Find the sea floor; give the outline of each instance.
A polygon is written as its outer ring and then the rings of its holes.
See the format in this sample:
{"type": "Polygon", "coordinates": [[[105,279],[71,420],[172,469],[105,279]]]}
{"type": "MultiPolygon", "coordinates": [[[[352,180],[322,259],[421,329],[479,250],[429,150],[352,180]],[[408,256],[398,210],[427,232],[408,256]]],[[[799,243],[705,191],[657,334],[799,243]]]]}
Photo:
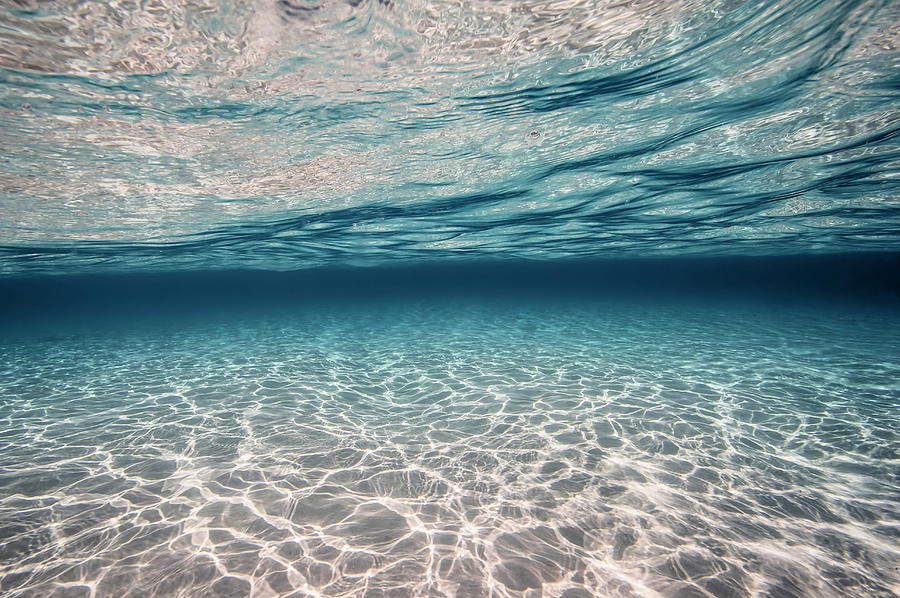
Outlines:
{"type": "Polygon", "coordinates": [[[900,594],[900,317],[887,309],[831,306],[570,301],[479,301],[422,301],[286,308],[141,322],[106,330],[85,325],[0,338],[0,593],[11,597],[161,597],[195,596],[456,597],[885,597],[900,594]]]}

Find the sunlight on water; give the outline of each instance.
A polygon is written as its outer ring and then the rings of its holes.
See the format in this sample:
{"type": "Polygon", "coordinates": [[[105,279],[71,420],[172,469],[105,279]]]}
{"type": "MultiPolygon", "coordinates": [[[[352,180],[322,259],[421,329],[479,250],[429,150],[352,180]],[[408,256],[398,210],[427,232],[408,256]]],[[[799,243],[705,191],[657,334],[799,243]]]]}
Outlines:
{"type": "Polygon", "coordinates": [[[0,0],[0,595],[17,598],[892,598],[900,596],[900,278],[900,3],[895,0],[231,0],[0,0]]]}
{"type": "Polygon", "coordinates": [[[13,596],[416,596],[477,597],[894,596],[900,585],[896,470],[900,408],[900,323],[895,312],[705,309],[682,304],[566,303],[407,302],[376,306],[316,307],[237,319],[233,313],[195,325],[142,326],[124,334],[66,332],[0,347],[0,392],[12,398],[0,410],[2,588],[13,596]]]}
{"type": "Polygon", "coordinates": [[[546,258],[657,254],[786,253],[897,249],[898,207],[898,3],[825,1],[734,3],[729,1],[543,2],[338,1],[67,3],[22,0],[0,8],[0,133],[5,151],[0,200],[0,271],[11,273],[80,269],[235,267],[294,269],[320,265],[485,256],[546,258]]]}

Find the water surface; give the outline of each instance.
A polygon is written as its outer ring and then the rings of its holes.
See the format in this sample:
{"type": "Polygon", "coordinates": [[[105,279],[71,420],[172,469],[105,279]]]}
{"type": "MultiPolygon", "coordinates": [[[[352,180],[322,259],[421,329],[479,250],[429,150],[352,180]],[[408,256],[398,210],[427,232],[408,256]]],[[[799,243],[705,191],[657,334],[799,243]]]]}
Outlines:
{"type": "Polygon", "coordinates": [[[101,2],[21,1],[0,7],[0,273],[240,268],[290,270],[315,266],[490,258],[546,259],[680,255],[767,255],[898,250],[898,131],[898,52],[900,4],[889,0],[736,2],[729,0],[534,2],[365,1],[101,2]]]}

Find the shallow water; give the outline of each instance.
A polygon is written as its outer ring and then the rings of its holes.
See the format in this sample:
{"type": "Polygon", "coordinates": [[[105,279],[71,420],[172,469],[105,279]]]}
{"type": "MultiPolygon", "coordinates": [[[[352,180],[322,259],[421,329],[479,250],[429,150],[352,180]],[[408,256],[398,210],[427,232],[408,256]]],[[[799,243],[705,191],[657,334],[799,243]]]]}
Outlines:
{"type": "Polygon", "coordinates": [[[115,0],[0,0],[0,592],[4,597],[653,598],[884,598],[900,595],[900,277],[900,3],[890,0],[646,0],[489,1],[413,0],[115,0]]]}
{"type": "Polygon", "coordinates": [[[303,300],[300,285],[279,303],[224,304],[212,312],[183,308],[153,315],[121,306],[117,318],[81,307],[45,326],[25,309],[27,324],[0,345],[0,472],[0,588],[9,596],[564,596],[861,596],[895,596],[898,591],[900,362],[900,315],[894,302],[871,304],[743,298],[700,301],[695,295],[529,294],[417,294],[410,289],[371,300],[303,300]]]}

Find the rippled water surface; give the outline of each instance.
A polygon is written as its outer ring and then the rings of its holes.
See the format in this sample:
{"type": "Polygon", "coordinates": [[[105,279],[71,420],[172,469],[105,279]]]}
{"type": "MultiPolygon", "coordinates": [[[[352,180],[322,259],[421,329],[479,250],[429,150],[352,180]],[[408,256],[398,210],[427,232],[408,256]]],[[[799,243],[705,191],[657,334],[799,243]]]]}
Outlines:
{"type": "Polygon", "coordinates": [[[898,451],[900,320],[896,311],[692,306],[685,303],[398,301],[377,306],[308,307],[239,318],[230,313],[196,323],[133,327],[115,332],[58,330],[0,346],[0,468],[0,588],[9,596],[80,596],[630,597],[890,597],[900,590],[898,451]]]}
{"type": "Polygon", "coordinates": [[[898,52],[900,4],[893,1],[734,2],[730,0],[511,2],[419,0],[122,2],[7,0],[0,9],[0,272],[13,273],[81,269],[252,267],[290,269],[320,265],[491,256],[540,258],[630,255],[827,252],[900,249],[898,204],[898,52]]]}

